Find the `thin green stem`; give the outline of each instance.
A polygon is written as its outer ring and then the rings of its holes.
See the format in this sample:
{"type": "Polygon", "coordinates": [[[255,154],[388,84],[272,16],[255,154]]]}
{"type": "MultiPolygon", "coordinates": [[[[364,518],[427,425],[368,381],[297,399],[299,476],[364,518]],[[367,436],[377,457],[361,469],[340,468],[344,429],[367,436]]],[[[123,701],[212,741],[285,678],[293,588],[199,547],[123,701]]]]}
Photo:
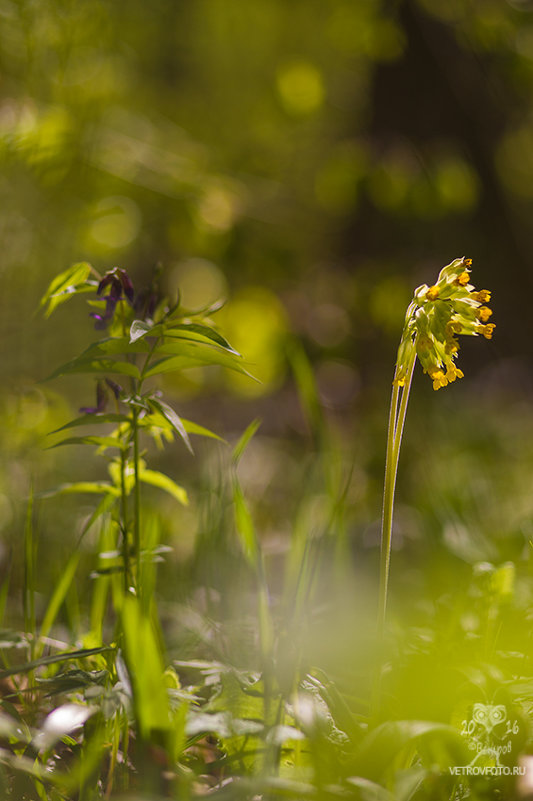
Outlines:
{"type": "Polygon", "coordinates": [[[120,475],[121,481],[121,526],[123,553],[124,577],[124,590],[126,594],[129,588],[130,578],[129,551],[128,523],[127,520],[127,504],[126,481],[127,451],[123,448],[121,451],[121,471],[120,475]]]}
{"type": "Polygon", "coordinates": [[[139,432],[138,419],[139,411],[137,406],[133,406],[132,428],[133,438],[134,483],[134,520],[133,524],[134,534],[134,555],[136,567],[136,574],[137,588],[140,581],[141,553],[140,530],[141,532],[140,521],[140,511],[141,507],[140,500],[139,455],[139,432]]]}
{"type": "Polygon", "coordinates": [[[398,384],[393,384],[389,416],[383,501],[381,535],[380,568],[379,598],[378,605],[378,622],[377,626],[379,643],[383,635],[388,589],[388,580],[390,564],[390,554],[392,530],[393,508],[396,471],[394,467],[394,448],[400,390],[398,384]]]}
{"type": "Polygon", "coordinates": [[[379,603],[378,618],[378,637],[383,636],[387,604],[394,504],[394,498],[401,443],[405,421],[410,390],[416,358],[416,351],[414,347],[409,363],[405,384],[402,389],[400,402],[398,411],[398,404],[400,388],[396,385],[393,386],[389,424],[382,518],[379,603]]]}
{"type": "Polygon", "coordinates": [[[405,382],[400,394],[400,387],[394,382],[392,391],[389,418],[383,502],[381,540],[379,597],[378,604],[377,630],[378,664],[374,682],[372,706],[374,717],[378,714],[379,710],[381,683],[381,653],[384,635],[388,593],[392,536],[395,490],[401,444],[414,368],[416,360],[416,348],[413,344],[412,352],[409,360],[405,382]]]}

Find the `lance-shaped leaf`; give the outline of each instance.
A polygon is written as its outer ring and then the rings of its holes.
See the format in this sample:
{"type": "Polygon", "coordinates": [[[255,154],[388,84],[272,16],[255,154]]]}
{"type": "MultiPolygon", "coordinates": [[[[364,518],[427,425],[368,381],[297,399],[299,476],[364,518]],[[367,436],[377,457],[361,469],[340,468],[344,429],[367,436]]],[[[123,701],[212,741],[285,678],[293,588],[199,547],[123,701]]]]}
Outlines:
{"type": "Polygon", "coordinates": [[[207,365],[216,365],[228,368],[243,374],[257,381],[243,366],[241,358],[214,345],[183,340],[179,340],[158,345],[154,350],[154,356],[163,355],[167,357],[151,364],[143,373],[144,378],[163,373],[170,372],[196,366],[207,365]]]}
{"type": "Polygon", "coordinates": [[[194,453],[185,427],[182,421],[175,411],[165,402],[158,398],[153,397],[148,399],[149,405],[162,415],[171,425],[181,438],[190,452],[194,453]]]}
{"type": "Polygon", "coordinates": [[[133,692],[133,703],[136,719],[142,738],[149,738],[153,731],[166,732],[171,729],[171,718],[169,701],[163,678],[164,668],[159,642],[150,616],[143,616],[138,598],[127,595],[124,599],[121,612],[124,637],[124,654],[127,672],[133,692]]]}
{"type": "Polygon", "coordinates": [[[116,438],[112,437],[84,436],[86,437],[71,437],[60,441],[48,447],[47,449],[52,449],[66,445],[85,444],[89,444],[104,448],[112,447],[121,448],[121,443],[116,438]]]}
{"type": "Polygon", "coordinates": [[[0,670],[0,679],[4,679],[16,675],[27,673],[39,667],[64,662],[83,659],[95,655],[109,652],[115,650],[114,646],[101,646],[94,648],[63,652],[57,654],[39,658],[22,664],[16,665],[7,669],[0,670]]]}
{"type": "MultiPolygon", "coordinates": [[[[161,429],[168,433],[173,434],[175,430],[173,425],[159,412],[152,408],[151,414],[146,416],[139,420],[139,425],[148,430],[148,432],[154,429],[161,429]]],[[[225,441],[221,436],[203,426],[183,418],[180,418],[186,433],[215,439],[225,443],[225,441]]]]}
{"type": "Polygon", "coordinates": [[[139,472],[139,477],[142,482],[162,489],[173,497],[183,505],[188,505],[188,498],[186,490],[177,484],[167,475],[158,471],[148,469],[144,469],[139,472]]]}
{"type": "Polygon", "coordinates": [[[237,356],[241,356],[241,354],[231,346],[229,342],[215,329],[198,323],[191,322],[179,324],[170,328],[165,331],[165,335],[177,338],[182,338],[200,342],[213,343],[232,353],[237,356]]]}
{"type": "Polygon", "coordinates": [[[104,414],[86,414],[77,418],[76,418],[50,433],[52,435],[67,429],[81,426],[108,423],[120,423],[128,421],[128,417],[125,415],[117,413],[108,413],[104,414]]]}
{"type": "Polygon", "coordinates": [[[114,373],[130,376],[139,380],[140,376],[139,369],[133,363],[103,358],[99,359],[90,359],[78,357],[62,365],[58,368],[49,376],[44,380],[48,381],[63,375],[79,373],[95,373],[99,374],[114,373]]]}
{"type": "Polygon", "coordinates": [[[140,353],[148,353],[150,349],[148,342],[140,341],[132,342],[126,337],[107,337],[89,345],[79,357],[83,359],[98,358],[103,355],[107,356],[140,353]]]}
{"type": "Polygon", "coordinates": [[[107,494],[115,496],[119,496],[120,492],[118,488],[107,482],[76,482],[72,483],[65,483],[60,485],[56,488],[35,494],[38,498],[45,498],[52,497],[59,494],[86,493],[91,494],[107,494]]]}
{"type": "Polygon", "coordinates": [[[247,505],[239,483],[235,481],[233,493],[234,511],[236,527],[246,559],[252,568],[256,569],[259,556],[259,547],[255,530],[250,512],[247,505]]]}
{"type": "Polygon", "coordinates": [[[74,265],[54,278],[48,287],[40,302],[40,306],[45,307],[45,316],[49,317],[56,307],[80,292],[84,292],[95,291],[98,281],[86,281],[93,270],[90,264],[83,262],[74,265]]]}

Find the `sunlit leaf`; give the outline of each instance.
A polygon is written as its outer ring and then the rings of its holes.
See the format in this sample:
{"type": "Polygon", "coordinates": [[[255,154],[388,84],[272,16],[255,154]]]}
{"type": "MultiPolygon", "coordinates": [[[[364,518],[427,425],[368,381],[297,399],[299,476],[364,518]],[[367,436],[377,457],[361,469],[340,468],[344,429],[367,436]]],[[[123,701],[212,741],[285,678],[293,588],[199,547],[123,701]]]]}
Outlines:
{"type": "Polygon", "coordinates": [[[257,539],[252,519],[240,486],[237,482],[235,482],[233,496],[236,526],[243,550],[248,561],[252,567],[256,567],[259,553],[257,539]]]}
{"type": "Polygon", "coordinates": [[[150,406],[154,408],[168,421],[184,442],[189,451],[193,454],[193,450],[186,430],[180,418],[177,414],[167,403],[156,397],[153,397],[148,400],[150,406]]]}
{"type": "Polygon", "coordinates": [[[89,276],[93,271],[91,265],[85,262],[81,262],[74,265],[54,278],[48,287],[40,302],[40,306],[45,307],[45,316],[49,317],[57,306],[81,292],[94,291],[98,284],[98,281],[92,281],[88,287],[86,283],[89,276]]]}
{"type": "Polygon", "coordinates": [[[260,419],[256,419],[251,422],[241,436],[232,453],[232,459],[235,464],[237,464],[244,452],[248,444],[260,426],[262,421],[260,419]]]}
{"type": "Polygon", "coordinates": [[[184,505],[188,505],[188,497],[185,489],[177,484],[168,476],[158,471],[145,469],[140,471],[139,477],[141,481],[159,488],[163,490],[172,496],[180,503],[184,505]]]}
{"type": "Polygon", "coordinates": [[[97,494],[107,494],[117,496],[121,493],[115,486],[107,482],[75,482],[62,484],[53,489],[36,494],[36,497],[45,498],[51,497],[60,494],[82,493],[97,494]]]}
{"type": "Polygon", "coordinates": [[[34,738],[34,745],[41,751],[47,750],[56,742],[66,735],[82,727],[89,717],[97,711],[97,707],[93,706],[83,706],[79,704],[67,703],[53,710],[46,718],[43,725],[40,730],[34,738]]]}
{"type": "Polygon", "coordinates": [[[243,366],[241,358],[233,353],[211,344],[182,340],[174,342],[167,342],[156,347],[153,355],[166,355],[170,357],[174,355],[176,359],[171,358],[154,363],[149,367],[143,375],[147,377],[161,373],[182,369],[187,366],[214,365],[222,366],[246,375],[257,381],[243,366]]]}
{"type": "Polygon", "coordinates": [[[40,631],[41,647],[36,651],[35,656],[39,657],[42,652],[44,638],[47,637],[50,631],[73,580],[81,557],[81,552],[77,550],[72,553],[65,567],[62,571],[59,579],[56,584],[51,598],[48,604],[46,612],[42,622],[40,631]]]}
{"type": "Polygon", "coordinates": [[[149,324],[144,321],[136,319],[132,323],[130,329],[130,335],[129,342],[133,343],[148,333],[152,330],[154,326],[149,324]]]}
{"type": "Polygon", "coordinates": [[[191,421],[181,418],[182,423],[187,433],[216,439],[222,442],[225,442],[225,440],[217,434],[206,428],[191,421]]]}
{"type": "Polygon", "coordinates": [[[202,342],[213,343],[238,356],[242,355],[231,346],[229,342],[215,329],[205,325],[191,322],[177,325],[164,331],[166,335],[178,338],[182,337],[202,342]]]}
{"type": "Polygon", "coordinates": [[[171,720],[168,697],[164,683],[164,669],[158,643],[149,617],[145,617],[141,612],[139,600],[131,596],[126,596],[122,607],[122,620],[124,636],[124,652],[127,671],[132,688],[135,713],[142,737],[147,737],[155,730],[160,732],[170,730],[171,720]]]}

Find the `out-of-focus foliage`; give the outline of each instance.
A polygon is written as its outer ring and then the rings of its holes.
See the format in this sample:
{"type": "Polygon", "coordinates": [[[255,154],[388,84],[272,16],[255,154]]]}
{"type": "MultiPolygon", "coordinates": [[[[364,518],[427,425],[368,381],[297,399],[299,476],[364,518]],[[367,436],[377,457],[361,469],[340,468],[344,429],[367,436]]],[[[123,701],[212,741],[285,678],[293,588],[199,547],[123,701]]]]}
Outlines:
{"type": "MultiPolygon", "coordinates": [[[[34,337],[19,324],[53,273],[75,260],[88,259],[101,269],[119,262],[146,281],[155,263],[164,263],[175,284],[183,274],[192,293],[206,278],[208,264],[214,284],[222,284],[221,269],[231,289],[257,286],[282,294],[293,327],[306,330],[312,348],[332,350],[369,370],[368,345],[383,359],[381,336],[391,333],[378,291],[390,281],[398,292],[459,251],[479,261],[496,292],[503,261],[517,280],[529,281],[527,265],[532,252],[525,234],[530,195],[528,184],[532,22],[529,3],[448,3],[408,0],[384,7],[378,0],[286,3],[278,0],[178,3],[121,3],[2,0],[0,11],[0,137],[3,263],[2,323],[8,373],[32,372],[57,344],[48,333],[34,337]]],[[[272,385],[266,380],[265,393],[279,386],[285,368],[279,363],[272,385]]],[[[501,279],[503,312],[513,297],[501,279]]]]}

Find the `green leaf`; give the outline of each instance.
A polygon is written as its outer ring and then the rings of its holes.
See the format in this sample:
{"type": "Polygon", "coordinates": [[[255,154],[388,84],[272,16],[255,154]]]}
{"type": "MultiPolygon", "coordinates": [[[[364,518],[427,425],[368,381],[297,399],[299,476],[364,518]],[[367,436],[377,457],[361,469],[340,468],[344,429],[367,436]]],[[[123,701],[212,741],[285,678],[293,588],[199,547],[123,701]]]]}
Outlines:
{"type": "Polygon", "coordinates": [[[143,341],[130,342],[129,337],[107,337],[103,339],[93,343],[86,348],[80,355],[81,359],[97,358],[103,355],[115,355],[141,353],[147,353],[151,350],[149,344],[143,341]]]}
{"type": "Polygon", "coordinates": [[[231,346],[229,342],[215,329],[205,325],[191,322],[180,324],[166,330],[164,335],[179,338],[185,338],[201,342],[214,343],[237,356],[241,357],[241,354],[231,346]]]}
{"type": "Polygon", "coordinates": [[[255,377],[250,374],[242,365],[240,357],[212,345],[182,340],[178,342],[162,344],[155,348],[154,355],[166,355],[166,357],[151,364],[143,374],[144,378],[163,373],[170,372],[197,366],[208,365],[216,365],[228,368],[248,376],[253,380],[258,381],[255,377]]]}
{"type": "Polygon", "coordinates": [[[128,594],[124,599],[122,610],[122,627],[124,635],[124,653],[127,670],[132,684],[135,715],[142,738],[149,738],[153,731],[163,732],[170,730],[171,724],[169,701],[164,682],[164,668],[157,637],[150,617],[142,615],[139,600],[128,594]]]}
{"type": "Polygon", "coordinates": [[[37,682],[41,691],[45,691],[48,697],[60,693],[70,693],[85,688],[104,685],[109,676],[108,670],[99,670],[87,671],[76,668],[59,673],[49,678],[37,678],[37,682]]]}
{"type": "Polygon", "coordinates": [[[379,780],[402,751],[408,751],[419,744],[422,740],[427,741],[432,738],[438,743],[440,766],[445,768],[449,764],[464,764],[468,762],[466,744],[458,730],[448,725],[426,721],[389,721],[380,725],[366,736],[360,745],[354,766],[358,775],[374,780],[379,780]]]}
{"type": "Polygon", "coordinates": [[[117,413],[101,414],[85,414],[50,432],[51,435],[67,429],[80,426],[115,422],[119,423],[127,421],[129,419],[126,415],[117,413]]]}
{"type": "Polygon", "coordinates": [[[85,535],[99,518],[109,510],[110,510],[119,495],[114,493],[106,493],[102,498],[94,511],[86,523],[78,540],[78,546],[85,535]]]}
{"type": "Polygon", "coordinates": [[[181,418],[182,423],[187,433],[202,436],[216,439],[222,442],[226,442],[224,439],[214,432],[200,425],[185,419],[181,418]]]}
{"type": "Polygon", "coordinates": [[[293,372],[302,408],[314,435],[318,438],[324,430],[324,416],[317,389],[316,382],[312,367],[302,345],[296,340],[288,347],[288,356],[293,372]]]}
{"type": "Polygon", "coordinates": [[[259,551],[254,525],[241,488],[239,484],[235,481],[233,496],[236,527],[244,553],[250,565],[255,569],[257,566],[259,551]]]}
{"type": "Polygon", "coordinates": [[[57,306],[68,300],[76,294],[81,292],[94,291],[98,285],[98,281],[91,282],[88,287],[86,283],[89,275],[93,272],[91,265],[86,262],[82,262],[74,265],[54,278],[48,287],[40,302],[40,307],[45,307],[45,316],[48,318],[57,306]]]}
{"type": "Polygon", "coordinates": [[[237,464],[244,452],[248,444],[258,429],[262,422],[260,419],[256,419],[251,422],[241,436],[232,453],[232,459],[235,465],[237,464]]]}
{"type": "Polygon", "coordinates": [[[86,436],[84,437],[73,437],[62,440],[48,447],[47,449],[53,449],[64,445],[87,444],[95,445],[101,447],[112,447],[121,448],[121,444],[117,438],[110,437],[86,436]]]}
{"type": "Polygon", "coordinates": [[[83,649],[67,652],[63,652],[53,655],[39,658],[23,664],[17,665],[5,670],[0,670],[0,680],[12,676],[26,673],[42,666],[64,662],[74,660],[84,659],[93,655],[110,652],[116,649],[111,646],[102,646],[97,648],[87,649],[83,649]]]}
{"type": "Polygon", "coordinates": [[[133,364],[129,362],[115,360],[103,358],[99,359],[89,359],[78,357],[62,365],[44,380],[48,381],[63,375],[79,373],[116,373],[130,376],[139,380],[140,376],[139,369],[133,364]]]}
{"type": "Polygon", "coordinates": [[[148,399],[149,405],[162,415],[167,420],[182,439],[190,452],[194,453],[186,430],[180,418],[174,410],[167,404],[158,398],[153,397],[148,399]]]}
{"type": "Polygon", "coordinates": [[[40,630],[40,637],[41,641],[36,653],[36,657],[40,656],[44,647],[43,639],[48,636],[73,579],[80,560],[81,551],[77,550],[72,554],[65,567],[62,571],[58,581],[55,585],[54,590],[46,611],[40,630]]]}
{"type": "Polygon", "coordinates": [[[59,494],[83,493],[96,494],[107,494],[115,496],[119,496],[120,493],[118,489],[108,482],[75,482],[62,484],[56,488],[36,494],[36,497],[43,498],[52,497],[59,494]]]}
{"type": "Polygon", "coordinates": [[[184,505],[188,505],[188,497],[185,489],[177,484],[169,477],[162,472],[146,469],[140,471],[139,476],[141,481],[164,490],[173,497],[180,503],[184,505]]]}

